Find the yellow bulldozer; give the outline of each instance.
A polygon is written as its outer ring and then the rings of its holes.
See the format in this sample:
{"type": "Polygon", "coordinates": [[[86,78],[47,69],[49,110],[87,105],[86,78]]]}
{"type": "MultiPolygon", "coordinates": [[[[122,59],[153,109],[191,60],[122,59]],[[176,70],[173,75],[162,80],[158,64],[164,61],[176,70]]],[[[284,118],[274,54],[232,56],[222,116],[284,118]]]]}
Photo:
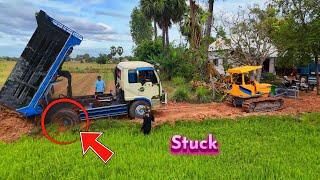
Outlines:
{"type": "Polygon", "coordinates": [[[228,89],[228,96],[227,100],[236,107],[241,107],[247,112],[262,112],[279,110],[283,107],[284,101],[281,97],[271,97],[271,89],[272,85],[270,84],[260,83],[256,81],[255,76],[255,71],[262,68],[262,66],[241,66],[243,67],[238,67],[227,70],[231,77],[231,85],[228,89]]]}

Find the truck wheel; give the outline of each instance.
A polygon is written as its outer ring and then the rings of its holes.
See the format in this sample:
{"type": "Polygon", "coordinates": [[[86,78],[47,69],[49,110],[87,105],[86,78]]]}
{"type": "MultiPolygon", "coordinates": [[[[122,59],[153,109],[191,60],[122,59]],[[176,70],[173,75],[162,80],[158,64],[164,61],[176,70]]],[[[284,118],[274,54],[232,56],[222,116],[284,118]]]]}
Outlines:
{"type": "Polygon", "coordinates": [[[58,124],[60,126],[68,127],[72,127],[73,126],[79,122],[80,122],[79,114],[73,110],[71,109],[63,109],[56,111],[50,118],[50,122],[58,124]]]}
{"type": "Polygon", "coordinates": [[[137,118],[142,119],[145,113],[145,108],[148,107],[150,108],[150,105],[144,101],[136,101],[132,103],[129,109],[129,114],[131,118],[137,118]]]}

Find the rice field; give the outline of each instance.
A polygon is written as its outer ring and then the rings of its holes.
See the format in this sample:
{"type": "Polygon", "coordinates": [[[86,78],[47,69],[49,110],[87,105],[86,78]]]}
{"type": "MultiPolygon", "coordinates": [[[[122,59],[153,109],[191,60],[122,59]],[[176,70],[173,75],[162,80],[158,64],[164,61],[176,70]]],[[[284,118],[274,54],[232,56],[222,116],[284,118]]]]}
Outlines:
{"type": "MultiPolygon", "coordinates": [[[[283,116],[258,116],[247,117],[236,120],[222,119],[218,120],[210,119],[200,122],[179,122],[175,124],[164,124],[153,129],[151,135],[145,136],[141,133],[139,124],[121,120],[103,120],[97,121],[91,126],[91,131],[100,131],[105,133],[98,140],[116,153],[106,165],[91,150],[83,157],[80,142],[64,146],[52,144],[42,137],[25,137],[11,144],[0,143],[0,177],[7,179],[31,179],[35,178],[42,179],[320,179],[320,168],[319,164],[320,154],[320,114],[304,114],[299,117],[283,116]],[[201,140],[206,138],[209,132],[217,138],[221,152],[218,156],[200,156],[172,155],[169,150],[169,140],[174,135],[183,135],[191,139],[201,140]]],[[[66,132],[60,136],[70,137],[73,132],[66,132]]]]}
{"type": "Polygon", "coordinates": [[[10,74],[15,65],[15,62],[13,61],[5,61],[0,59],[0,87],[4,84],[7,78],[10,74]]]}

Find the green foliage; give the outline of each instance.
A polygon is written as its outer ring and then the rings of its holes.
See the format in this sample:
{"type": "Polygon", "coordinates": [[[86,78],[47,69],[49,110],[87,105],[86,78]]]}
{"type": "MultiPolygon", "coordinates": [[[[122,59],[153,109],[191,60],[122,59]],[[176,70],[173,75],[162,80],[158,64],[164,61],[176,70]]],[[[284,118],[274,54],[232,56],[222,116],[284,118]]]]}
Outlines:
{"type": "Polygon", "coordinates": [[[163,4],[163,1],[145,0],[140,0],[140,7],[144,15],[149,19],[153,21],[154,29],[154,39],[157,39],[158,34],[157,33],[157,21],[160,16],[161,16],[161,12],[163,4]]]}
{"type": "Polygon", "coordinates": [[[158,39],[154,41],[146,40],[142,41],[134,50],[134,55],[137,60],[151,62],[151,60],[153,57],[160,56],[164,53],[160,38],[158,38],[158,39]]]}
{"type": "MultiPolygon", "coordinates": [[[[260,9],[257,5],[256,7],[245,9],[240,9],[236,17],[229,22],[225,22],[225,27],[230,33],[227,37],[222,31],[221,33],[222,37],[225,42],[225,46],[230,50],[226,52],[222,52],[226,56],[225,59],[230,59],[234,62],[238,64],[245,65],[262,65],[265,60],[269,57],[275,53],[274,45],[269,34],[272,30],[272,24],[277,21],[276,16],[274,9],[270,6],[265,10],[260,9]]],[[[258,72],[257,72],[260,77],[259,70],[258,72]]]]}
{"type": "Polygon", "coordinates": [[[0,56],[0,61],[18,61],[19,59],[20,58],[12,57],[4,56],[0,56]]]}
{"type": "Polygon", "coordinates": [[[163,78],[171,80],[172,77],[178,76],[183,78],[187,80],[187,81],[191,80],[194,76],[195,66],[192,62],[192,54],[184,47],[175,47],[169,46],[165,52],[161,44],[161,39],[159,38],[155,41],[144,41],[134,49],[134,53],[135,57],[133,60],[137,60],[149,62],[153,64],[159,64],[161,69],[161,74],[163,78]]]}
{"type": "Polygon", "coordinates": [[[97,63],[100,64],[106,64],[107,63],[109,59],[107,55],[105,54],[99,54],[99,56],[96,60],[97,63]]]}
{"type": "Polygon", "coordinates": [[[190,100],[190,95],[189,97],[190,92],[188,88],[184,86],[180,86],[175,92],[173,96],[173,100],[177,101],[178,102],[186,102],[190,100]]]}
{"type": "Polygon", "coordinates": [[[162,30],[163,34],[162,38],[163,38],[162,44],[163,42],[163,47],[165,48],[169,46],[169,28],[172,24],[180,22],[185,11],[187,6],[185,0],[163,0],[159,1],[145,0],[141,0],[140,3],[141,8],[144,13],[149,19],[152,19],[159,24],[158,25],[162,30]]]}
{"type": "Polygon", "coordinates": [[[209,89],[205,87],[201,86],[199,86],[198,88],[197,86],[196,93],[197,101],[201,103],[207,103],[212,101],[212,91],[209,89]]]}
{"type": "Polygon", "coordinates": [[[117,52],[120,57],[123,53],[123,47],[119,46],[118,45],[117,52]]]}
{"type": "Polygon", "coordinates": [[[0,73],[1,71],[0,76],[0,87],[5,83],[7,79],[10,74],[16,63],[15,61],[9,61],[2,59],[0,59],[0,73]]]}
{"type": "Polygon", "coordinates": [[[319,34],[320,30],[320,14],[319,1],[309,0],[295,1],[297,0],[279,1],[274,0],[273,2],[277,8],[278,14],[278,18],[276,22],[272,24],[272,30],[270,34],[277,47],[279,56],[279,60],[277,64],[282,67],[292,67],[304,65],[308,64],[310,61],[320,54],[320,38],[319,34]]]}
{"type": "Polygon", "coordinates": [[[138,45],[144,41],[147,40],[151,40],[153,32],[151,31],[153,30],[152,27],[151,20],[145,17],[145,16],[139,8],[135,7],[132,12],[131,14],[130,27],[131,36],[135,44],[138,45]]]}
{"type": "Polygon", "coordinates": [[[262,82],[270,84],[273,84],[277,78],[277,76],[272,73],[263,73],[262,76],[262,82]]]}
{"type": "Polygon", "coordinates": [[[115,56],[117,53],[117,48],[115,46],[111,46],[110,49],[110,54],[111,56],[115,56]]]}
{"type": "MultiPolygon", "coordinates": [[[[192,26],[190,12],[190,7],[188,7],[185,12],[183,16],[183,18],[180,24],[179,29],[182,35],[187,39],[189,43],[191,42],[192,26]]],[[[200,5],[195,11],[195,30],[198,32],[194,32],[201,34],[202,27],[205,25],[208,15],[208,14],[200,5]]]]}
{"type": "Polygon", "coordinates": [[[172,83],[176,86],[181,86],[185,84],[186,83],[185,78],[178,76],[173,78],[172,79],[172,83]]]}
{"type": "Polygon", "coordinates": [[[187,51],[184,47],[179,47],[173,48],[175,47],[169,47],[167,54],[162,54],[158,56],[154,56],[152,57],[152,61],[160,64],[162,72],[163,72],[164,78],[171,80],[171,78],[176,76],[183,77],[186,81],[190,81],[194,77],[194,73],[196,69],[195,65],[192,62],[192,54],[187,51]]]}
{"type": "MultiPolygon", "coordinates": [[[[104,133],[98,140],[116,153],[105,165],[90,149],[84,157],[82,156],[80,141],[70,145],[61,146],[53,144],[43,137],[25,137],[14,143],[8,144],[0,143],[1,160],[0,165],[0,178],[5,179],[35,179],[63,179],[210,179],[214,178],[219,179],[319,179],[320,138],[319,113],[305,114],[301,118],[286,116],[253,116],[237,119],[225,119],[221,120],[211,119],[199,122],[194,121],[178,122],[173,125],[165,124],[153,128],[150,135],[144,136],[140,131],[140,124],[120,120],[100,120],[92,122],[91,131],[104,133]],[[171,137],[176,134],[185,135],[188,139],[197,140],[207,139],[208,133],[212,133],[220,145],[221,154],[214,156],[175,156],[169,153],[169,142],[171,137]]],[[[69,136],[67,131],[61,136],[69,136]]]]}

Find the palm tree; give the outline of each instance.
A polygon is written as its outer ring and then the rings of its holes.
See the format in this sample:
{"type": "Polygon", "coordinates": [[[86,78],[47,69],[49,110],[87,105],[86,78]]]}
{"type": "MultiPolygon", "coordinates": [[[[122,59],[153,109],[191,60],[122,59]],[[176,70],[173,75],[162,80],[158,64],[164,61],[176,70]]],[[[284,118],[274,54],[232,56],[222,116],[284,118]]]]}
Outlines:
{"type": "Polygon", "coordinates": [[[162,29],[163,33],[163,43],[164,47],[167,47],[169,44],[169,29],[173,23],[176,23],[181,21],[186,10],[187,5],[185,0],[159,0],[164,4],[159,7],[163,7],[163,9],[161,9],[161,16],[158,17],[158,24],[161,29],[162,29]]]}
{"type": "Polygon", "coordinates": [[[123,48],[120,46],[118,46],[117,51],[117,52],[120,57],[123,53],[123,48]]]}
{"type": "MultiPolygon", "coordinates": [[[[173,23],[176,23],[182,20],[182,18],[187,6],[185,0],[141,0],[140,3],[141,8],[144,13],[147,17],[152,18],[154,22],[157,22],[158,26],[162,29],[163,47],[167,47],[169,43],[169,29],[173,23]]],[[[156,29],[156,25],[154,24],[154,25],[156,29]]]]}
{"type": "Polygon", "coordinates": [[[112,46],[110,49],[110,54],[113,56],[115,56],[117,52],[117,50],[115,46],[112,46]]]}
{"type": "Polygon", "coordinates": [[[154,31],[154,40],[156,40],[157,36],[157,22],[156,18],[160,16],[161,14],[160,10],[164,8],[160,6],[164,4],[160,1],[162,0],[141,0],[140,3],[140,7],[145,16],[149,19],[153,21],[154,31]]]}

